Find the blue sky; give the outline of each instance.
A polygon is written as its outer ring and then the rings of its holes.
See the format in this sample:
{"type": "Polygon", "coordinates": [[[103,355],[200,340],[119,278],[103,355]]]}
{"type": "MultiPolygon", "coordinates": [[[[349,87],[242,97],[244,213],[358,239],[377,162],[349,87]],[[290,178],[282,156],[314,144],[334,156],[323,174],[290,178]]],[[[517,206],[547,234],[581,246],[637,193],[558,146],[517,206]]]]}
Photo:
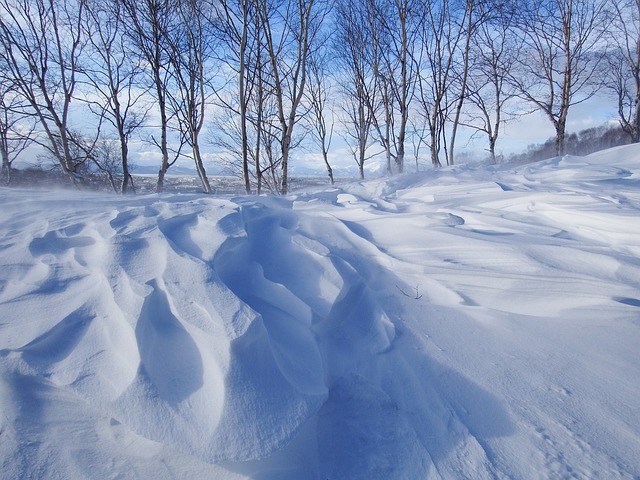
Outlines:
{"type": "MultiPolygon", "coordinates": [[[[537,112],[512,121],[503,126],[497,146],[497,154],[507,155],[524,151],[529,145],[542,143],[555,134],[552,124],[545,115],[537,112]]],[[[573,133],[611,121],[616,123],[615,100],[602,94],[585,102],[571,107],[568,120],[567,133],[573,133]]],[[[485,157],[486,139],[484,135],[476,134],[475,138],[470,140],[471,130],[464,128],[459,131],[456,148],[457,163],[468,161],[480,161],[485,157]]],[[[343,138],[335,131],[330,152],[330,161],[338,176],[348,174],[357,175],[357,167],[343,138]]],[[[131,143],[131,162],[154,173],[160,165],[160,153],[154,146],[135,137],[131,143]]],[[[318,151],[298,151],[294,152],[291,166],[291,174],[325,174],[325,167],[318,151]]],[[[202,149],[209,160],[205,166],[210,174],[220,173],[220,168],[215,159],[216,147],[208,143],[207,134],[202,134],[202,149]]],[[[384,172],[384,160],[382,156],[369,160],[366,170],[370,177],[384,172]]],[[[184,158],[177,161],[176,166],[181,166],[180,173],[187,169],[194,169],[191,159],[184,158]]],[[[26,162],[32,163],[40,150],[33,147],[25,157],[26,162]]],[[[420,165],[429,169],[428,152],[425,146],[422,154],[425,159],[420,165]]],[[[416,164],[411,156],[407,160],[409,170],[416,164]]],[[[13,165],[20,167],[25,162],[17,162],[13,165]]]]}

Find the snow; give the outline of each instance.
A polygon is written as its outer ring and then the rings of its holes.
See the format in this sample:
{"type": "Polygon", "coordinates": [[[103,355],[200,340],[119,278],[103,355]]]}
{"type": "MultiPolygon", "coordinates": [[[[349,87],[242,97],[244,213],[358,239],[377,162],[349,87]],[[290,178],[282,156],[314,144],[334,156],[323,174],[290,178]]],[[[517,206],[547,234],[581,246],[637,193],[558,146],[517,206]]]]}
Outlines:
{"type": "Polygon", "coordinates": [[[640,147],[630,145],[581,158],[568,157],[522,166],[463,166],[298,192],[285,198],[178,194],[120,197],[82,192],[0,189],[0,455],[2,478],[163,478],[269,479],[565,478],[638,479],[640,468],[640,147]]]}

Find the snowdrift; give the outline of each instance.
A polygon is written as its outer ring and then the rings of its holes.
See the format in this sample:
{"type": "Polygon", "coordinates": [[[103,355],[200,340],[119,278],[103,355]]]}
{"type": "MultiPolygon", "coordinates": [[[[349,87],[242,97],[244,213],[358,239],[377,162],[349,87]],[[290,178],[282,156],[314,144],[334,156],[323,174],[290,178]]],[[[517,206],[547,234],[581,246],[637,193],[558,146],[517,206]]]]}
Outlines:
{"type": "Polygon", "coordinates": [[[2,478],[416,479],[421,478],[637,478],[640,474],[640,181],[640,149],[632,145],[581,158],[566,157],[521,167],[462,166],[299,193],[285,198],[184,195],[156,195],[124,198],[77,192],[0,189],[0,455],[2,478]]]}

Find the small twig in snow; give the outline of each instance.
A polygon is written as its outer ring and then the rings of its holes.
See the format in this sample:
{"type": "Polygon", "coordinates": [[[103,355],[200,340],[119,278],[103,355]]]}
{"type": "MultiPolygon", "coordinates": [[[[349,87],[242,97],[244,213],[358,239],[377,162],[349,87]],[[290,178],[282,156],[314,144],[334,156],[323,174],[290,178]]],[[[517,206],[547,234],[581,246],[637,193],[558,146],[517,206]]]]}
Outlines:
{"type": "Polygon", "coordinates": [[[396,284],[396,288],[404,295],[410,298],[417,299],[415,300],[422,298],[423,295],[419,293],[419,285],[414,286],[415,294],[416,295],[411,295],[407,293],[401,288],[397,285],[396,284]]]}

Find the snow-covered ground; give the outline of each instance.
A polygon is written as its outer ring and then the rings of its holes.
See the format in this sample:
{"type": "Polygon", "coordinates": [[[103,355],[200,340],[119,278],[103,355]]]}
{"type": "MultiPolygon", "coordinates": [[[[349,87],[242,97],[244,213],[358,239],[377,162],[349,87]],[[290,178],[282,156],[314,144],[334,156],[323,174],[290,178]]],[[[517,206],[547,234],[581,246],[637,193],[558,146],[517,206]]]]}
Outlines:
{"type": "Polygon", "coordinates": [[[520,167],[456,167],[299,193],[285,198],[164,194],[125,198],[77,192],[0,189],[0,477],[8,479],[149,478],[261,480],[571,478],[640,478],[640,149],[633,145],[582,158],[568,157],[520,167]]]}

